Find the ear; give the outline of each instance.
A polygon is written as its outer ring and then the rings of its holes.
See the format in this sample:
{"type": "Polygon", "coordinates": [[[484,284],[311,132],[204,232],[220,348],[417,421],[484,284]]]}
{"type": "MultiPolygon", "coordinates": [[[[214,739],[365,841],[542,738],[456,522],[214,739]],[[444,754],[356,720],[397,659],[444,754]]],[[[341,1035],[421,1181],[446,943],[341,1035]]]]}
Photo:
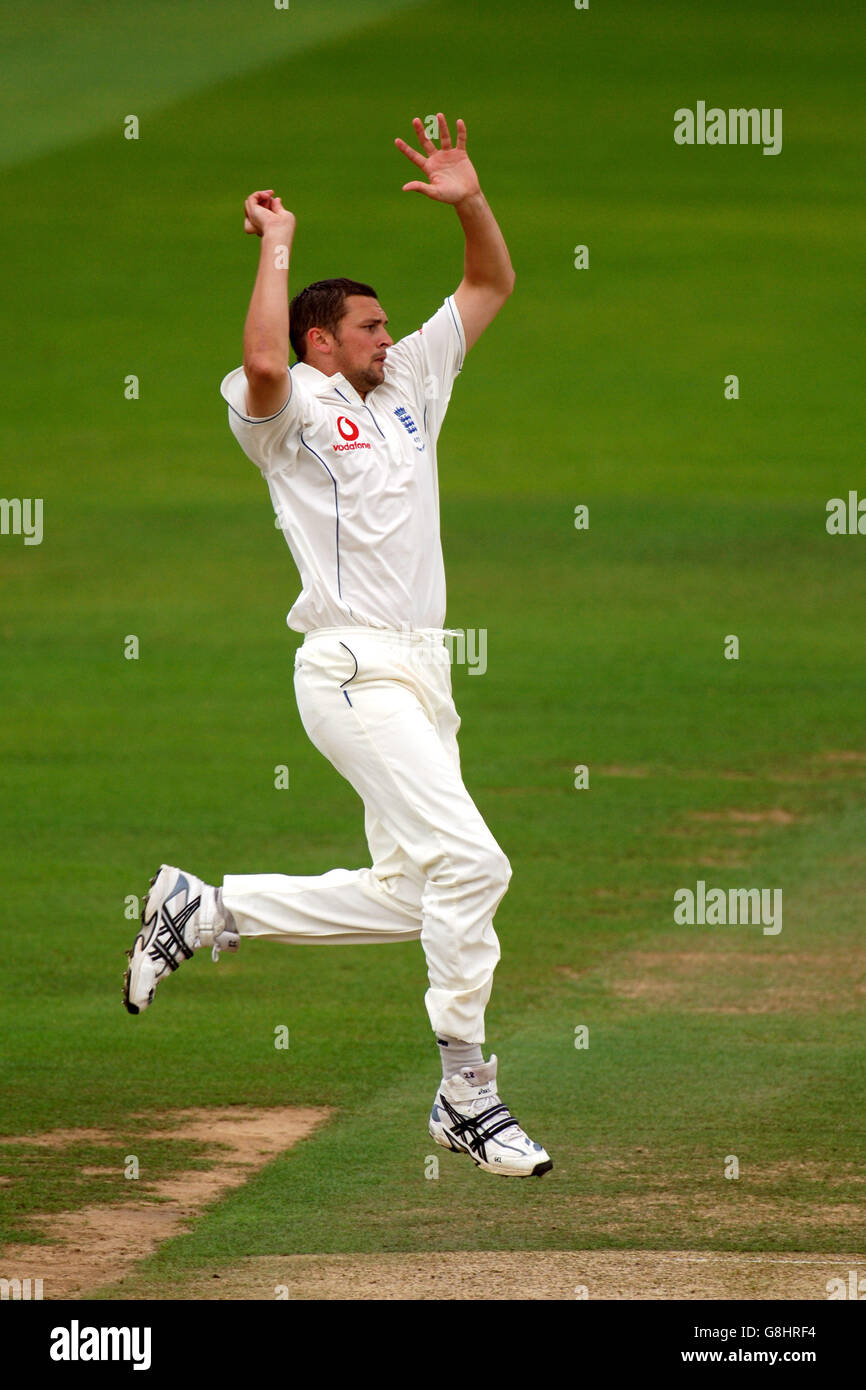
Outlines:
{"type": "Polygon", "coordinates": [[[309,329],[306,336],[308,346],[322,353],[329,354],[332,347],[332,335],[326,330],[314,326],[309,329]]]}

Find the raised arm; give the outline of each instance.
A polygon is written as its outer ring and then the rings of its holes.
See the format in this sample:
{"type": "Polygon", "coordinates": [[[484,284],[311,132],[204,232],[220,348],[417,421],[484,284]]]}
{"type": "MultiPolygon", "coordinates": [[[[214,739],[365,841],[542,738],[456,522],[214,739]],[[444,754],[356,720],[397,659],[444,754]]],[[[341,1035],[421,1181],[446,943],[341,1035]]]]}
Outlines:
{"type": "Polygon", "coordinates": [[[465,238],[464,274],[454,296],[464,327],[467,350],[471,347],[496,315],[513,290],[515,277],[508,250],[495,218],[481,190],[476,172],[466,152],[466,127],[462,119],[457,120],[457,146],[452,148],[450,132],[444,114],[438,113],[440,148],[435,147],[419,117],[413,120],[414,129],[425,153],[421,154],[401,139],[395,139],[396,146],[427,175],[429,182],[411,181],[403,186],[404,191],[418,191],[435,200],[453,205],[462,225],[465,238]]]}
{"type": "Polygon", "coordinates": [[[276,414],[285,404],[291,392],[291,380],[288,369],[289,347],[288,269],[295,224],[294,214],[284,209],[281,200],[270,190],[253,192],[245,201],[245,233],[259,235],[262,241],[258,270],[244,328],[243,362],[247,383],[247,405],[250,416],[265,417],[276,414]]]}

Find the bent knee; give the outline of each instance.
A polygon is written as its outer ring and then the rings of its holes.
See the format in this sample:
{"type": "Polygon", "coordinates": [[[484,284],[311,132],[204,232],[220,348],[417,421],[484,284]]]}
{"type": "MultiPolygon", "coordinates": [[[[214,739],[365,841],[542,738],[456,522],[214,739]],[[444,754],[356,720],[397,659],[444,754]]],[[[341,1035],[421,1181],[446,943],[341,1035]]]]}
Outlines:
{"type": "Polygon", "coordinates": [[[478,876],[493,890],[501,896],[505,893],[512,875],[512,869],[508,858],[498,846],[494,844],[488,849],[480,853],[477,865],[478,876]]]}
{"type": "Polygon", "coordinates": [[[485,898],[497,903],[504,894],[512,874],[510,862],[496,843],[492,840],[488,843],[464,844],[455,852],[443,856],[428,868],[428,886],[445,891],[457,889],[480,892],[485,898]]]}

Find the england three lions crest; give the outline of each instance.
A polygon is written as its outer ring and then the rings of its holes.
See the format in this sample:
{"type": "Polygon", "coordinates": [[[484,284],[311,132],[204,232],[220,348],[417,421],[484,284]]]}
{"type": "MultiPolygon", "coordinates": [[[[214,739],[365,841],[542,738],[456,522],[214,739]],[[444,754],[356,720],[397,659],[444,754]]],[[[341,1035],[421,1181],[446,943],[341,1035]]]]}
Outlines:
{"type": "Polygon", "coordinates": [[[420,452],[424,451],[426,446],[423,436],[407,408],[403,406],[399,406],[394,410],[394,414],[412,438],[413,443],[415,448],[420,452]]]}

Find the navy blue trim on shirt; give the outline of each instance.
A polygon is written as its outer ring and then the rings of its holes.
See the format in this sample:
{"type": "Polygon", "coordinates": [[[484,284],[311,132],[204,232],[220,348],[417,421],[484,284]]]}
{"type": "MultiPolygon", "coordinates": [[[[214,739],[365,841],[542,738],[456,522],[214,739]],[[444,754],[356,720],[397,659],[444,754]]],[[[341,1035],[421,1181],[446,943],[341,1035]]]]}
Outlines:
{"type": "Polygon", "coordinates": [[[463,339],[455,314],[454,308],[451,297],[446,300],[458,338],[458,342],[460,347],[460,369],[462,367],[464,356],[463,343],[463,339]]]}
{"type": "Polygon", "coordinates": [[[284,412],[293,399],[293,388],[290,387],[290,392],[283,406],[276,412],[268,417],[248,417],[244,415],[233,405],[231,401],[224,397],[230,409],[245,423],[253,424],[266,423],[275,419],[284,412]]]}
{"type": "MultiPolygon", "coordinates": [[[[323,466],[331,479],[334,488],[335,508],[337,580],[338,595],[342,601],[340,562],[339,529],[339,505],[337,481],[324,459],[309,446],[303,436],[303,431],[300,431],[300,440],[303,445],[323,466]]],[[[349,612],[353,616],[351,608],[348,604],[349,612]]]]}
{"type": "MultiPolygon", "coordinates": [[[[362,402],[363,409],[366,409],[381,437],[385,439],[386,437],[380,427],[371,409],[367,406],[366,402],[362,402]]],[[[352,404],[349,400],[339,389],[335,387],[334,390],[347,404],[352,404]]]]}
{"type": "Polygon", "coordinates": [[[369,406],[368,407],[364,401],[363,406],[368,412],[377,430],[382,438],[385,439],[385,436],[378,423],[369,406]]]}

